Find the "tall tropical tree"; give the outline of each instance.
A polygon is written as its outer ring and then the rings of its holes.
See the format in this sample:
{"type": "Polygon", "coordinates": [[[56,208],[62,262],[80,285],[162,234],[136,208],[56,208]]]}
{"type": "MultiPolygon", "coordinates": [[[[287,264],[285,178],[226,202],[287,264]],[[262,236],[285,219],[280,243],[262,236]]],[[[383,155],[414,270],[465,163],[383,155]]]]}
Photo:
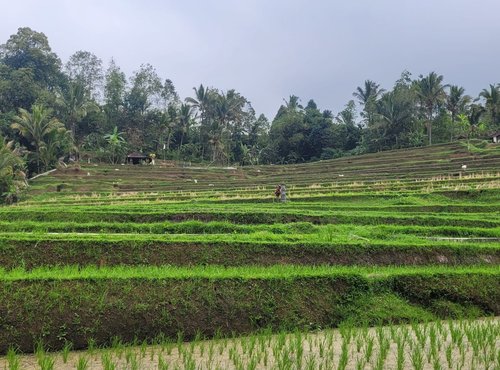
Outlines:
{"type": "Polygon", "coordinates": [[[14,147],[14,141],[7,142],[4,138],[0,138],[0,174],[2,177],[8,174],[13,175],[13,168],[22,164],[22,161],[18,153],[14,147]]]}
{"type": "Polygon", "coordinates": [[[89,112],[96,111],[100,108],[91,100],[87,90],[82,83],[78,81],[73,82],[70,82],[69,87],[59,100],[60,104],[62,107],[66,117],[66,121],[69,127],[71,133],[71,137],[76,145],[77,125],[89,112]]]}
{"type": "Polygon", "coordinates": [[[300,100],[298,96],[292,95],[291,95],[288,100],[289,101],[285,101],[285,106],[288,113],[294,113],[304,108],[299,104],[299,102],[300,100]]]}
{"type": "Polygon", "coordinates": [[[122,112],[124,111],[126,86],[126,76],[120,69],[112,59],[105,76],[104,95],[104,110],[108,118],[108,122],[117,125],[122,112]]]}
{"type": "Polygon", "coordinates": [[[0,199],[5,199],[8,201],[12,199],[8,199],[14,197],[21,188],[26,186],[25,175],[22,169],[23,163],[18,149],[14,147],[13,141],[7,142],[4,138],[0,138],[0,199]]]}
{"type": "Polygon", "coordinates": [[[342,111],[340,111],[335,120],[339,124],[351,125],[355,125],[356,117],[356,108],[354,100],[350,100],[342,111]]]}
{"type": "Polygon", "coordinates": [[[216,152],[221,151],[220,155],[216,156],[221,160],[225,159],[229,162],[230,158],[231,136],[235,124],[239,117],[238,117],[241,112],[238,97],[232,89],[228,94],[220,93],[214,101],[214,109],[215,115],[210,134],[211,135],[212,151],[216,152]]]}
{"type": "Polygon", "coordinates": [[[363,114],[369,126],[373,123],[373,119],[376,107],[375,106],[378,99],[384,91],[384,90],[380,88],[380,85],[371,80],[365,80],[364,87],[357,87],[356,91],[352,95],[357,98],[360,104],[363,105],[363,114]]]}
{"type": "Polygon", "coordinates": [[[193,112],[194,110],[192,106],[188,104],[181,104],[180,108],[179,109],[179,115],[178,119],[179,127],[181,131],[181,137],[179,147],[179,151],[181,147],[182,147],[185,135],[189,134],[189,128],[191,123],[193,112]]]}
{"type": "Polygon", "coordinates": [[[449,111],[451,115],[452,123],[456,123],[457,115],[465,112],[466,107],[471,101],[471,97],[465,94],[465,88],[454,85],[450,85],[449,88],[449,92],[446,98],[446,107],[448,111],[449,111]]]}
{"type": "Polygon", "coordinates": [[[102,60],[93,54],[87,51],[82,51],[80,50],[70,56],[69,61],[66,63],[65,68],[66,73],[72,82],[77,82],[83,86],[87,94],[92,98],[96,98],[100,95],[99,92],[104,76],[102,68],[102,60]]]}
{"type": "Polygon", "coordinates": [[[481,119],[486,111],[486,110],[482,105],[478,104],[471,104],[468,110],[467,115],[467,120],[470,126],[469,129],[473,137],[478,132],[481,127],[484,127],[484,125],[481,121],[481,119]]]}
{"type": "Polygon", "coordinates": [[[67,153],[74,149],[73,142],[70,131],[66,130],[63,126],[61,129],[54,130],[48,133],[44,140],[44,144],[40,148],[40,160],[43,164],[43,168],[48,169],[54,164],[58,162],[58,156],[63,153],[67,153]]]}
{"type": "Polygon", "coordinates": [[[163,88],[162,82],[153,66],[149,64],[142,64],[137,72],[136,70],[130,80],[131,84],[131,88],[125,99],[127,107],[130,113],[143,116],[150,107],[158,107],[161,100],[161,96],[163,88]]]}
{"type": "Polygon", "coordinates": [[[161,98],[162,96],[164,106],[167,107],[170,105],[178,105],[179,103],[179,96],[172,81],[170,79],[166,79],[164,83],[163,82],[163,87],[161,93],[161,98]]]}
{"type": "Polygon", "coordinates": [[[411,120],[412,112],[411,102],[407,100],[399,98],[397,94],[391,91],[383,95],[377,106],[377,118],[379,119],[380,125],[383,129],[383,134],[382,134],[384,141],[389,143],[393,148],[394,144],[397,148],[399,146],[398,139],[400,134],[404,132],[405,129],[409,129],[409,124],[411,120]]]}
{"type": "Polygon", "coordinates": [[[22,108],[19,109],[19,114],[14,117],[14,121],[10,126],[15,130],[16,130],[34,146],[37,163],[37,172],[40,172],[40,156],[42,148],[46,143],[45,141],[50,134],[54,131],[64,132],[65,130],[64,125],[55,118],[51,118],[51,111],[43,106],[41,105],[33,105],[31,112],[28,111],[22,108]]]}
{"type": "Polygon", "coordinates": [[[432,145],[432,127],[434,114],[438,107],[444,100],[446,96],[444,89],[445,86],[442,83],[443,79],[443,75],[438,75],[434,72],[431,73],[425,77],[421,75],[419,80],[415,81],[415,89],[420,102],[420,104],[426,118],[429,145],[432,145]]]}
{"type": "Polygon", "coordinates": [[[485,107],[491,118],[492,124],[496,127],[499,122],[500,118],[500,85],[494,85],[490,84],[490,89],[483,89],[479,95],[481,97],[485,99],[485,107]]]}
{"type": "Polygon", "coordinates": [[[345,108],[341,111],[338,114],[335,118],[335,131],[338,133],[335,140],[338,144],[337,145],[346,151],[354,149],[358,144],[360,140],[360,129],[358,125],[356,125],[357,114],[356,109],[356,105],[354,101],[350,100],[345,106],[345,108]]]}
{"type": "Polygon", "coordinates": [[[179,113],[177,107],[173,105],[169,105],[167,109],[161,114],[160,123],[162,128],[161,132],[162,138],[161,142],[162,142],[164,146],[164,150],[169,151],[172,138],[174,131],[178,124],[179,118],[179,113]]]}
{"type": "Polygon", "coordinates": [[[61,62],[57,55],[52,51],[45,33],[35,31],[28,27],[23,27],[18,29],[17,33],[10,36],[9,40],[4,44],[0,46],[0,57],[5,65],[14,70],[24,69],[32,72],[34,79],[41,87],[51,89],[59,86],[62,80],[61,66],[61,62]]]}
{"type": "Polygon", "coordinates": [[[200,114],[200,118],[203,125],[203,121],[206,117],[206,114],[209,102],[209,96],[211,89],[209,88],[205,88],[202,83],[198,88],[194,87],[193,88],[195,95],[194,97],[189,97],[184,100],[195,108],[199,110],[200,114]]]}
{"type": "Polygon", "coordinates": [[[205,152],[205,143],[208,139],[209,132],[208,131],[208,123],[209,119],[208,115],[210,106],[212,99],[212,89],[204,87],[202,83],[198,88],[193,87],[194,93],[195,91],[194,97],[189,97],[184,100],[198,110],[200,119],[200,128],[199,132],[200,136],[199,139],[202,144],[202,151],[201,156],[204,160],[205,152]]]}

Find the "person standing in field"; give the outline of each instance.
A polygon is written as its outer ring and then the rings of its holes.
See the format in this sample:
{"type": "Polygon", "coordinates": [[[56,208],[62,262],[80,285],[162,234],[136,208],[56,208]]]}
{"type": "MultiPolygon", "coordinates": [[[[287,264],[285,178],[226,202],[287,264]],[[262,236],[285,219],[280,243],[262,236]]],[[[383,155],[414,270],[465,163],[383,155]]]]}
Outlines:
{"type": "Polygon", "coordinates": [[[274,193],[275,197],[275,200],[278,201],[279,201],[281,193],[281,187],[282,186],[278,185],[277,186],[274,193]]]}
{"type": "Polygon", "coordinates": [[[280,198],[281,202],[286,202],[286,188],[284,184],[281,184],[280,189],[280,198]]]}

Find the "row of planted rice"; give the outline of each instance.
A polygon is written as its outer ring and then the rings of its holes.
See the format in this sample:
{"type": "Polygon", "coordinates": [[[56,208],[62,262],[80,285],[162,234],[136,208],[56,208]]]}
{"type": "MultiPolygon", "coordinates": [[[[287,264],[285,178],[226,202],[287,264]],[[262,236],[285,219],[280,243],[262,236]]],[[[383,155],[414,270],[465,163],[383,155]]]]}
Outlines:
{"type": "Polygon", "coordinates": [[[190,343],[185,343],[182,334],[173,339],[160,335],[149,344],[145,341],[126,345],[116,336],[109,347],[99,348],[91,340],[88,351],[72,352],[72,344],[67,342],[60,353],[48,353],[40,341],[37,345],[33,355],[21,355],[11,348],[5,357],[0,359],[0,367],[12,369],[116,369],[247,369],[251,370],[260,369],[394,369],[401,370],[409,368],[420,370],[428,368],[437,369],[475,368],[488,369],[497,368],[500,360],[497,355],[500,326],[497,319],[485,319],[476,321],[464,320],[443,322],[438,320],[421,324],[414,322],[410,325],[369,328],[365,325],[360,327],[344,324],[337,330],[312,331],[288,333],[283,330],[276,334],[269,330],[264,330],[256,334],[235,338],[217,335],[211,340],[206,340],[199,332],[190,343]]]}
{"type": "Polygon", "coordinates": [[[288,166],[262,166],[246,169],[187,169],[163,166],[79,166],[60,170],[33,181],[33,190],[21,204],[0,208],[0,353],[14,346],[23,351],[33,351],[39,343],[52,350],[65,348],[70,342],[73,349],[119,342],[149,341],[162,336],[187,339],[233,333],[247,333],[265,329],[273,331],[334,327],[346,322],[359,325],[402,323],[442,318],[479,317],[500,314],[500,199],[498,167],[500,148],[487,146],[470,153],[460,143],[438,147],[327,161],[320,164],[288,166]],[[273,201],[273,187],[283,181],[289,189],[287,203],[273,201]],[[147,186],[150,181],[160,184],[154,193],[147,186]],[[369,169],[369,179],[355,175],[369,169]],[[468,159],[467,170],[455,166],[468,159]]]}
{"type": "MultiPolygon", "coordinates": [[[[229,167],[225,168],[173,167],[160,161],[154,166],[88,164],[59,170],[47,177],[38,178],[30,193],[40,199],[58,190],[68,195],[72,193],[78,195],[162,191],[207,191],[240,192],[250,185],[262,187],[267,190],[278,182],[286,182],[293,186],[307,189],[313,184],[348,186],[362,182],[366,185],[371,185],[375,182],[387,182],[392,188],[395,180],[404,180],[407,185],[413,185],[412,180],[446,179],[451,184],[462,177],[477,178],[469,184],[482,183],[481,179],[488,176],[498,178],[500,153],[496,146],[487,146],[469,151],[465,143],[456,143],[427,148],[385,152],[369,155],[343,158],[306,164],[281,166],[252,166],[241,168],[229,167]]],[[[447,185],[442,181],[437,185],[447,185]]]]}

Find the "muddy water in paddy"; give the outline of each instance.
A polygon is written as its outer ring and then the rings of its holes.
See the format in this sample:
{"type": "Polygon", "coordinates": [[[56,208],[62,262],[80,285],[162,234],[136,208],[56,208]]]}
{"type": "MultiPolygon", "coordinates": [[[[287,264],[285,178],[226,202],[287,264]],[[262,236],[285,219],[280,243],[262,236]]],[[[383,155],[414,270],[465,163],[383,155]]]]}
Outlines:
{"type": "MultiPolygon", "coordinates": [[[[54,362],[53,369],[76,369],[85,362],[88,364],[80,369],[269,369],[336,369],[345,365],[345,369],[443,369],[454,368],[471,369],[494,369],[499,367],[497,354],[500,349],[500,317],[482,320],[433,323],[409,326],[399,326],[376,328],[354,328],[342,330],[332,330],[295,334],[260,335],[228,339],[211,340],[186,343],[166,343],[150,346],[122,347],[70,352],[65,362],[62,353],[19,355],[20,369],[40,369],[39,361],[45,356],[54,362]]],[[[0,369],[9,369],[8,357],[0,357],[0,369]]]]}

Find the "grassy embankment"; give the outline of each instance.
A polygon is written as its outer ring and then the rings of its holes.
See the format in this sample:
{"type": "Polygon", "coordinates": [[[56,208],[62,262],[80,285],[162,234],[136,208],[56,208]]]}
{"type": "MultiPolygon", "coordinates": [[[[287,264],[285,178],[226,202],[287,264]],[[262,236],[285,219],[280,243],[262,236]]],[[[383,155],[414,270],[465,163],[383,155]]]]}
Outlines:
{"type": "Polygon", "coordinates": [[[248,333],[266,328],[274,330],[303,330],[338,326],[346,322],[362,324],[401,323],[442,318],[475,317],[500,314],[500,190],[500,147],[480,145],[469,150],[460,143],[427,148],[395,151],[294,166],[258,166],[240,169],[205,169],[170,167],[89,165],[65,169],[35,180],[25,200],[16,206],[0,208],[0,352],[5,352],[12,345],[29,352],[40,339],[51,349],[61,349],[71,341],[73,348],[84,348],[90,343],[109,346],[117,338],[124,342],[150,340],[158,336],[194,338],[198,332],[208,337],[221,333],[248,333]],[[290,202],[285,204],[271,202],[275,183],[286,181],[290,202]],[[460,170],[462,164],[467,164],[467,171],[460,170]]]}

